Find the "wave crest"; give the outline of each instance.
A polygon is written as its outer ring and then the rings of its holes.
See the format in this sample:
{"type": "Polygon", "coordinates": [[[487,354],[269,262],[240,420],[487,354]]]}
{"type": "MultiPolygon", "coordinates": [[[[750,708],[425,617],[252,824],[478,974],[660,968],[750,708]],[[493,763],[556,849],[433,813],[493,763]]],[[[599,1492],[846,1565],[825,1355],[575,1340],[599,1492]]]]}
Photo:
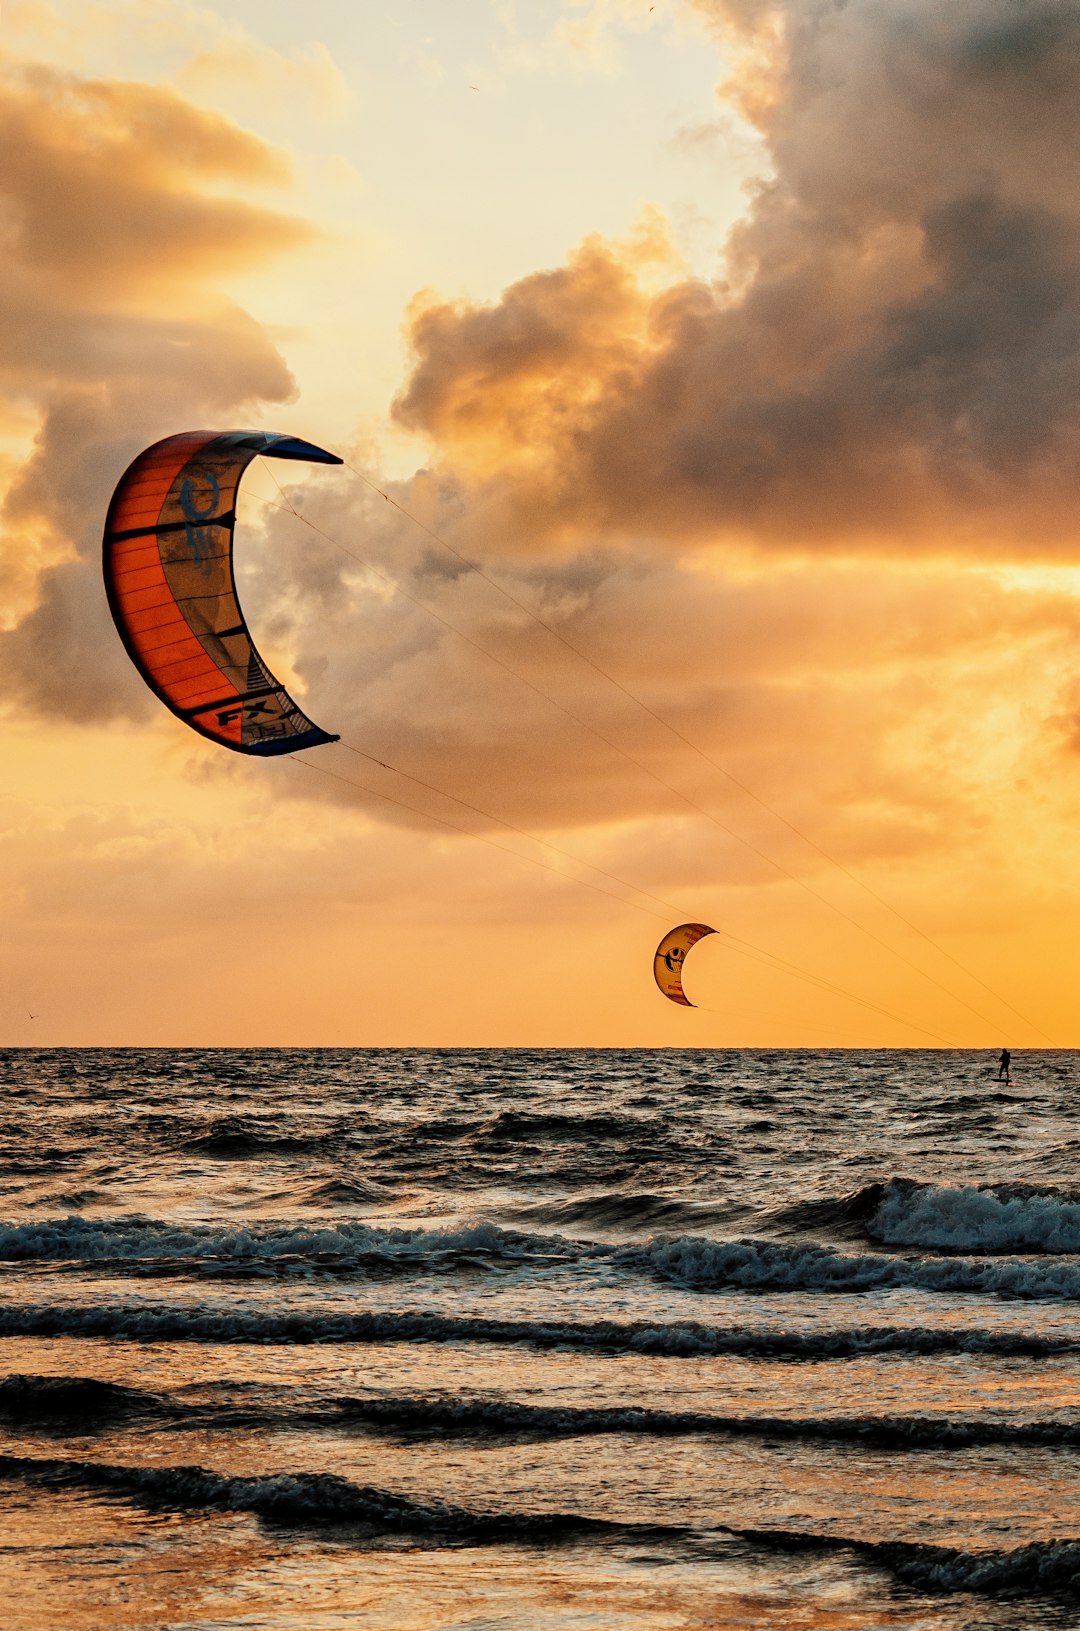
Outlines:
{"type": "MultiPolygon", "coordinates": [[[[48,1488],[71,1488],[99,1492],[154,1510],[249,1512],[266,1522],[301,1528],[348,1526],[358,1540],[375,1543],[383,1536],[447,1537],[464,1544],[548,1544],[585,1535],[609,1539],[645,1533],[654,1541],[689,1542],[694,1532],[682,1525],[625,1523],[572,1513],[474,1512],[436,1499],[422,1502],[373,1486],[362,1486],[336,1474],[308,1472],[242,1476],[217,1473],[196,1465],[137,1467],[83,1460],[4,1455],[0,1457],[0,1478],[48,1488]]],[[[906,1541],[881,1542],[795,1530],[720,1525],[710,1532],[776,1551],[848,1553],[890,1571],[898,1581],[919,1590],[945,1594],[968,1592],[991,1596],[1080,1595],[1080,1541],[1072,1538],[1036,1542],[1010,1550],[974,1551],[906,1541]]]]}
{"type": "Polygon", "coordinates": [[[521,1345],[543,1350],[559,1348],[682,1357],[729,1355],[750,1358],[820,1360],[889,1352],[916,1355],[963,1353],[1037,1357],[1080,1352],[1080,1336],[1043,1336],[1024,1330],[889,1326],[798,1330],[712,1326],[693,1321],[670,1323],[509,1319],[388,1312],[353,1314],[314,1311],[270,1313],[139,1303],[127,1304],[11,1304],[0,1307],[0,1334],[216,1343],[304,1344],[309,1343],[412,1343],[521,1345]]]}
{"type": "Polygon", "coordinates": [[[640,1251],[658,1277],[695,1291],[729,1289],[855,1294],[900,1288],[943,1294],[980,1294],[1027,1300],[1080,1300],[1080,1263],[983,1260],[963,1261],[934,1258],[899,1258],[876,1254],[845,1254],[811,1243],[792,1245],[755,1239],[715,1242],[696,1236],[651,1242],[640,1251]]]}
{"type": "Polygon", "coordinates": [[[599,1531],[625,1531],[627,1526],[572,1514],[475,1513],[441,1501],[420,1502],[374,1486],[361,1486],[337,1474],[308,1472],[242,1476],[217,1473],[197,1465],[129,1466],[92,1461],[0,1455],[0,1477],[48,1487],[101,1491],[152,1509],[253,1513],[264,1520],[299,1527],[347,1524],[376,1537],[380,1532],[448,1535],[463,1540],[549,1541],[560,1537],[599,1531]]]}
{"type": "Polygon", "coordinates": [[[1080,1253],[1080,1196],[1052,1188],[1041,1189],[1033,1185],[945,1186],[894,1177],[884,1188],[880,1202],[866,1226],[870,1237],[886,1245],[922,1247],[957,1253],[1080,1253]]]}
{"type": "Polygon", "coordinates": [[[448,1229],[380,1227],[346,1220],[317,1224],[285,1223],[246,1227],[166,1222],[147,1219],[91,1219],[75,1214],[0,1227],[0,1261],[49,1261],[135,1264],[143,1262],[171,1264],[178,1273],[187,1265],[269,1263],[286,1270],[291,1264],[308,1274],[321,1259],[339,1268],[452,1267],[456,1259],[471,1266],[484,1262],[579,1259],[612,1253],[613,1247],[505,1229],[484,1220],[448,1229]]]}

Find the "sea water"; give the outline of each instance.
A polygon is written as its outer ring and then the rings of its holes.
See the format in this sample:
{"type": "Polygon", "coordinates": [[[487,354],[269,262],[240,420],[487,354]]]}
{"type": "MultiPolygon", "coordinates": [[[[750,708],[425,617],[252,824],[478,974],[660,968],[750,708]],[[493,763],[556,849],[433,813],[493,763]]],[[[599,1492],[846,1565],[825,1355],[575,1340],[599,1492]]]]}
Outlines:
{"type": "Polygon", "coordinates": [[[208,1631],[212,1629],[646,1631],[1080,1626],[1080,1056],[1018,1053],[1008,1086],[989,1055],[962,1052],[147,1050],[20,1050],[1,1053],[0,1230],[0,1622],[7,1631],[208,1631]]]}

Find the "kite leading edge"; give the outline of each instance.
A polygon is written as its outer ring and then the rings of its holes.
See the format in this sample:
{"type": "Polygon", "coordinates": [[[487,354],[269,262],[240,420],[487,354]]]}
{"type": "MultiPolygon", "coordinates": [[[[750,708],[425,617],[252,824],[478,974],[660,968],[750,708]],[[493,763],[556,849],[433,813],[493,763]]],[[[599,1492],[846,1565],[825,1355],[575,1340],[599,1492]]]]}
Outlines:
{"type": "Polygon", "coordinates": [[[341,458],[304,441],[277,433],[198,431],[170,436],[143,451],[121,477],[108,508],[103,543],[103,571],[110,610],[125,648],[146,684],[178,718],[202,735],[237,752],[264,756],[291,752],[340,739],[315,725],[270,673],[254,645],[237,598],[232,559],[236,496],[242,474],[256,455],[341,465],[341,458]]]}
{"type": "Polygon", "coordinates": [[[684,962],[689,951],[699,940],[717,931],[706,925],[697,923],[688,923],[674,929],[664,936],[657,949],[654,958],[654,977],[661,992],[675,1003],[686,1006],[695,1006],[686,995],[683,989],[681,976],[684,962]]]}

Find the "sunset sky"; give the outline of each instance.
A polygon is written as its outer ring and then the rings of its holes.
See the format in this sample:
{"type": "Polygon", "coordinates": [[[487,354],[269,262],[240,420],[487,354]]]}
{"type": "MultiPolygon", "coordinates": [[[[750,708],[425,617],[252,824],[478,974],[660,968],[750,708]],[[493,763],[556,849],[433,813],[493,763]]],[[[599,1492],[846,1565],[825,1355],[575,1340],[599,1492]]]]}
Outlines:
{"type": "Polygon", "coordinates": [[[2,0],[0,7],[0,835],[0,1044],[1076,1046],[1080,901],[1080,8],[1069,0],[566,0],[2,0]],[[101,585],[101,522],[118,475],[145,444],[178,430],[255,427],[293,433],[341,454],[343,470],[257,462],[246,476],[235,549],[243,602],[264,658],[339,745],[261,762],[199,740],[149,695],[116,637],[101,585]],[[652,951],[665,929],[688,919],[716,926],[687,967],[696,1012],[666,1003],[652,984],[652,951]]]}

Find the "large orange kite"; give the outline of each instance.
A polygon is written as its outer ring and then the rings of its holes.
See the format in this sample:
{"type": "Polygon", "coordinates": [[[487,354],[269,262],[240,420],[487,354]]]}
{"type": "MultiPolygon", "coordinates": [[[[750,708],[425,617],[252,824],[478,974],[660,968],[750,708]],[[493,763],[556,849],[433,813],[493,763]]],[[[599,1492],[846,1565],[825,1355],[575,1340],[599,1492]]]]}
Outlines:
{"type": "Polygon", "coordinates": [[[232,559],[237,489],[243,472],[257,455],[340,465],[340,458],[304,441],[273,433],[199,431],[170,436],[143,451],[119,479],[105,523],[103,568],[110,609],[124,645],[145,682],[168,708],[195,731],[235,751],[258,756],[285,753],[339,740],[315,725],[271,674],[253,643],[237,598],[232,559]]]}

